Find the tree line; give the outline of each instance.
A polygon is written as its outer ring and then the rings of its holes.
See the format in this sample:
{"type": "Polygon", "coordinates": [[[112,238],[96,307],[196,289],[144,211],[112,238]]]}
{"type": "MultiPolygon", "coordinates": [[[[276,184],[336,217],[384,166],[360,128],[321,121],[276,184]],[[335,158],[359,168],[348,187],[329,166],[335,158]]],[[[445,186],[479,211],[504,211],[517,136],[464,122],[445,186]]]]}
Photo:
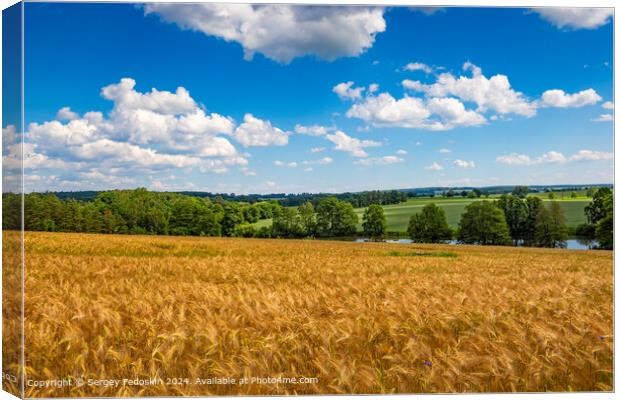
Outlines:
{"type": "MultiPolygon", "coordinates": [[[[378,204],[383,205],[396,204],[407,201],[408,197],[416,197],[415,193],[396,190],[377,190],[373,191],[353,192],[347,192],[335,194],[325,193],[294,193],[250,194],[220,193],[206,192],[157,192],[164,194],[178,194],[192,197],[205,198],[213,201],[220,200],[252,204],[264,202],[277,203],[284,207],[289,207],[298,206],[310,202],[316,207],[319,201],[326,198],[334,197],[340,200],[349,202],[356,208],[366,207],[372,204],[378,204]]],[[[60,192],[48,193],[56,195],[61,200],[67,200],[72,199],[87,202],[95,200],[101,192],[93,191],[83,191],[73,192],[69,191],[67,192],[60,192]]]]}
{"type": "MultiPolygon", "coordinates": [[[[216,198],[202,198],[172,193],[150,192],[145,189],[100,192],[92,201],[62,200],[55,195],[32,193],[24,196],[24,229],[35,231],[173,235],[258,237],[269,238],[340,237],[357,235],[358,217],[351,203],[332,196],[308,201],[296,207],[284,207],[274,200],[257,202],[253,204],[216,198]],[[255,222],[271,218],[272,224],[257,228],[255,222]]],[[[526,195],[525,190],[519,190],[514,194],[503,195],[496,201],[483,200],[472,202],[466,206],[456,230],[449,228],[444,210],[433,203],[427,205],[418,213],[411,216],[408,227],[408,234],[414,242],[437,243],[455,239],[462,243],[486,245],[518,245],[544,247],[565,247],[568,234],[564,213],[558,201],[549,201],[546,206],[540,198],[526,195]]],[[[613,248],[613,192],[608,188],[602,187],[593,194],[593,200],[585,209],[587,223],[576,228],[577,235],[598,240],[600,248],[613,248]]],[[[362,234],[374,240],[383,239],[387,233],[387,223],[383,208],[380,204],[371,204],[365,209],[362,219],[362,234]]],[[[21,196],[8,193],[3,195],[3,229],[20,229],[21,196]]]]}
{"type": "MultiPolygon", "coordinates": [[[[24,195],[24,229],[30,231],[173,235],[263,237],[299,237],[312,236],[323,237],[355,235],[358,219],[350,203],[329,197],[316,201],[316,209],[312,202],[307,202],[297,208],[284,207],[274,200],[251,203],[231,201],[218,197],[211,199],[172,193],[150,192],[144,189],[99,192],[92,201],[80,201],[72,198],[62,200],[52,193],[32,193],[24,195]],[[254,225],[258,221],[272,218],[272,225],[256,229],[254,225]]],[[[3,197],[3,229],[20,230],[21,195],[6,193],[3,197]]]]}
{"type": "MultiPolygon", "coordinates": [[[[564,212],[558,201],[549,201],[546,206],[539,197],[526,197],[521,190],[518,194],[503,195],[496,201],[476,201],[466,206],[460,220],[458,229],[454,231],[449,227],[444,211],[433,203],[426,205],[421,212],[412,216],[409,221],[408,232],[413,241],[426,243],[440,243],[456,238],[460,243],[487,245],[505,245],[509,244],[540,247],[565,247],[568,234],[564,212]]],[[[608,188],[604,187],[596,190],[593,195],[593,200],[584,210],[588,223],[579,226],[576,230],[578,236],[596,239],[601,249],[613,249],[613,192],[608,188]]]]}

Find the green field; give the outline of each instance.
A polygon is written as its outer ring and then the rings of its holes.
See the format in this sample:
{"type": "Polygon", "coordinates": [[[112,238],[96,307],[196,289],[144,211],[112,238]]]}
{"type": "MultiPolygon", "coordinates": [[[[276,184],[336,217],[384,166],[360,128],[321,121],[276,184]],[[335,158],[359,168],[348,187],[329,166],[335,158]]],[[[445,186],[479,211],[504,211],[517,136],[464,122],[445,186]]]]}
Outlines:
{"type": "MultiPolygon", "coordinates": [[[[425,198],[411,198],[407,202],[395,205],[387,205],[383,207],[387,218],[389,232],[406,232],[410,217],[421,210],[426,204],[433,203],[444,209],[449,225],[454,228],[457,227],[462,213],[467,205],[474,201],[485,200],[483,199],[453,198],[454,199],[440,198],[425,198]]],[[[591,200],[585,197],[574,199],[565,198],[564,200],[557,198],[564,210],[568,226],[573,227],[586,222],[584,212],[584,208],[591,200]]],[[[355,210],[359,218],[358,228],[361,230],[362,218],[365,208],[357,208],[355,210]]],[[[271,219],[259,221],[253,225],[257,228],[271,225],[271,219]]],[[[550,201],[545,198],[542,199],[546,202],[550,201]]]]}
{"type": "MultiPolygon", "coordinates": [[[[388,224],[388,231],[406,231],[409,219],[412,215],[418,212],[427,204],[434,203],[444,210],[449,224],[453,228],[457,227],[462,213],[467,205],[474,201],[478,201],[481,199],[449,199],[413,198],[402,204],[384,206],[388,224]]],[[[579,199],[575,200],[565,200],[559,201],[564,210],[568,226],[573,227],[585,222],[584,208],[590,201],[588,200],[579,199]]],[[[364,212],[364,208],[359,208],[355,210],[360,219],[359,226],[361,230],[361,221],[364,212]]],[[[548,200],[542,199],[546,202],[548,200]]]]}

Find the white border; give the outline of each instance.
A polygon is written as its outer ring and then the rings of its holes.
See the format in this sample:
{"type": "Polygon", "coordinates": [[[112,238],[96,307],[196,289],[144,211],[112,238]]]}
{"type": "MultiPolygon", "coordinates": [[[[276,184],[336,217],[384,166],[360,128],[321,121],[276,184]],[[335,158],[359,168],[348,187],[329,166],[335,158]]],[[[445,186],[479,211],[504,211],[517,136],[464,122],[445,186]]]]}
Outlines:
{"type": "MultiPolygon", "coordinates": [[[[506,0],[502,1],[484,0],[471,1],[465,0],[392,0],[388,1],[372,0],[311,0],[305,4],[343,4],[348,5],[359,4],[391,6],[433,6],[508,7],[615,7],[616,2],[612,0],[597,0],[593,1],[573,0],[567,0],[555,1],[551,0],[525,1],[506,0]]],[[[438,397],[449,400],[456,399],[476,399],[497,400],[507,398],[513,400],[561,398],[559,399],[602,399],[617,398],[616,393],[545,393],[523,394],[501,393],[503,394],[427,394],[405,395],[390,395],[388,399],[401,400],[420,399],[432,397],[438,397]]],[[[112,0],[101,1],[87,0],[68,0],[58,1],[50,0],[49,2],[65,2],[98,3],[102,2],[119,3],[153,3],[162,2],[189,3],[239,3],[250,2],[239,0],[235,1],[227,0],[209,1],[201,0],[192,1],[176,0],[142,0],[134,1],[112,0]]],[[[618,40],[618,31],[614,22],[614,105],[618,96],[618,89],[615,78],[618,67],[615,57],[618,40]]],[[[254,0],[250,3],[269,3],[302,4],[305,2],[290,0],[254,0]]],[[[315,396],[303,396],[304,399],[323,400],[334,400],[343,397],[331,395],[315,396]]],[[[245,399],[255,399],[257,396],[212,397],[195,397],[199,399],[220,399],[224,398],[245,399]]],[[[15,0],[0,0],[0,11],[19,2],[15,0]]],[[[620,144],[615,140],[616,122],[614,117],[614,155],[620,155],[620,144]]],[[[614,308],[614,336],[616,336],[616,323],[620,315],[618,308],[614,308]]],[[[615,177],[619,176],[620,165],[614,162],[614,188],[616,184],[615,177]]],[[[620,251],[620,235],[614,235],[614,247],[620,251]]],[[[5,392],[0,391],[0,400],[16,398],[5,392]]],[[[2,21],[0,17],[0,66],[2,59],[1,47],[2,37],[2,21]]],[[[620,218],[616,217],[614,221],[614,231],[617,232],[620,227],[620,218]]],[[[614,268],[614,305],[618,286],[614,268]]],[[[360,397],[378,399],[383,398],[383,395],[365,395],[360,397]]],[[[614,207],[617,211],[620,204],[618,196],[614,197],[614,207]]],[[[614,373],[614,388],[618,388],[618,374],[614,373]]],[[[156,399],[165,399],[176,400],[180,397],[160,397],[156,399]]],[[[269,396],[278,399],[286,399],[292,396],[269,396]]],[[[22,124],[23,122],[23,98],[22,100],[22,124]]],[[[0,95],[0,109],[3,103],[0,95]]],[[[28,2],[35,2],[40,0],[28,0],[28,2]]],[[[23,50],[22,52],[22,70],[23,68],[23,50]]],[[[614,372],[616,364],[614,355],[614,372]]],[[[0,126],[2,126],[1,115],[0,116],[0,126]]],[[[614,267],[616,259],[614,252],[614,267]]],[[[0,76],[0,90],[2,85],[0,76]]]]}

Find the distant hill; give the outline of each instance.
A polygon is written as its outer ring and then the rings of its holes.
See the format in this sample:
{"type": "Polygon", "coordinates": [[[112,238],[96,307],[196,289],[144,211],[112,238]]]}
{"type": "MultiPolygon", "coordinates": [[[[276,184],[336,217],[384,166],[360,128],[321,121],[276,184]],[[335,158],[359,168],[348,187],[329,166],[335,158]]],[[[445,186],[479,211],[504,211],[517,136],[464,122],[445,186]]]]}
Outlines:
{"type": "MultiPolygon", "coordinates": [[[[204,198],[213,198],[220,197],[225,200],[234,201],[240,201],[252,203],[259,201],[274,200],[291,205],[311,199],[330,196],[336,196],[344,199],[362,194],[384,192],[404,192],[410,197],[416,197],[436,195],[451,190],[455,192],[468,191],[476,189],[483,193],[494,194],[510,193],[516,185],[499,185],[482,187],[466,186],[451,187],[447,186],[395,189],[369,191],[349,192],[287,193],[253,194],[218,193],[195,191],[189,191],[169,192],[204,198]]],[[[528,185],[531,192],[564,191],[582,190],[591,187],[606,187],[613,188],[613,184],[603,183],[599,184],[574,184],[552,185],[528,185]]],[[[62,200],[73,199],[84,201],[91,201],[100,193],[106,191],[60,191],[52,193],[62,200]]]]}

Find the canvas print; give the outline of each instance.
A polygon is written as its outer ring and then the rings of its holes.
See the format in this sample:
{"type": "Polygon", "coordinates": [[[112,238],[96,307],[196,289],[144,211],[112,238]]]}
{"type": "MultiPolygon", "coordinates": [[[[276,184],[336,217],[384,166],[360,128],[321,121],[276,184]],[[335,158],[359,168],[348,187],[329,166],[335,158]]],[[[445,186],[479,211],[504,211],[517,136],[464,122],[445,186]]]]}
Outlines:
{"type": "Polygon", "coordinates": [[[533,392],[610,392],[614,390],[613,281],[614,112],[613,85],[613,8],[432,7],[222,3],[75,3],[25,2],[3,10],[3,266],[3,389],[20,397],[76,397],[533,392]]]}

